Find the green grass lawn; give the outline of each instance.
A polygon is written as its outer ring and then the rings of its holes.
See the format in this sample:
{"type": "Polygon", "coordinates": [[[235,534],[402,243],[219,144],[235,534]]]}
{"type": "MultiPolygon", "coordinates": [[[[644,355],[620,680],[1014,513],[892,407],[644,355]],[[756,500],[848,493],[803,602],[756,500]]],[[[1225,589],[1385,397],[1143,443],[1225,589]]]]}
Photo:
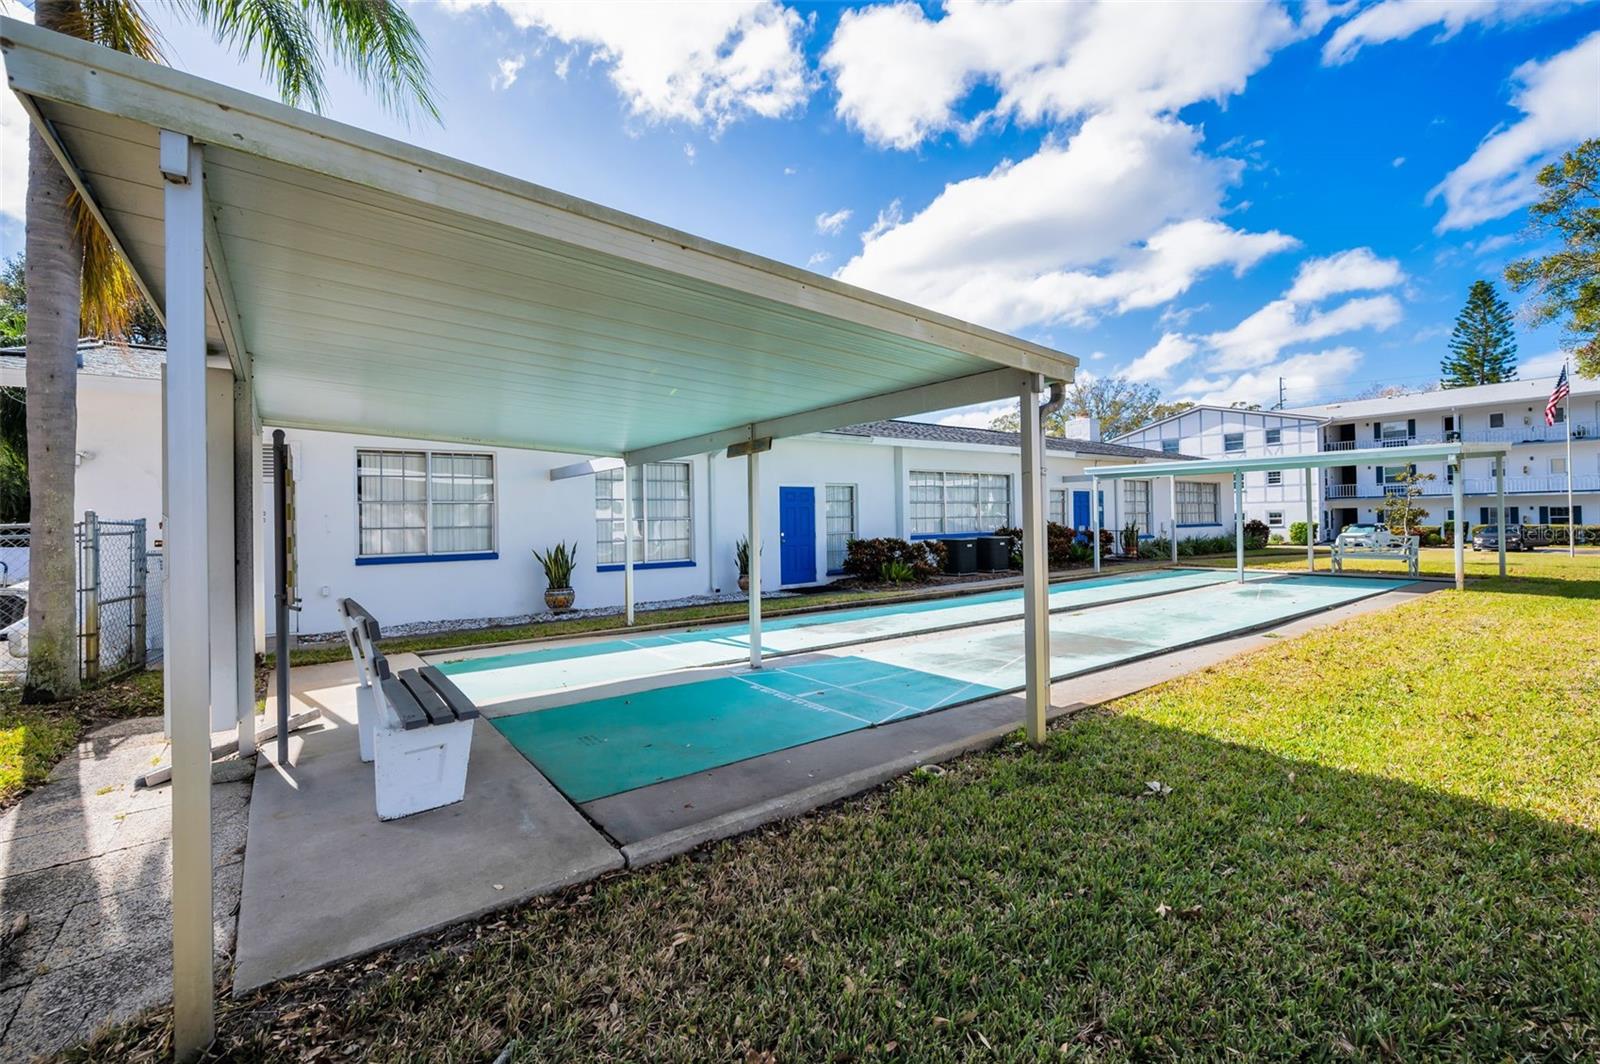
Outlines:
{"type": "Polygon", "coordinates": [[[26,790],[43,782],[55,764],[75,746],[86,726],[132,716],[159,715],[163,710],[160,672],[147,672],[86,692],[73,701],[45,706],[21,706],[16,687],[0,688],[0,810],[15,801],[26,790]]]}
{"type": "MultiPolygon", "coordinates": [[[[412,947],[221,1004],[218,1058],[296,1061],[317,1046],[331,1059],[488,1061],[514,1041],[513,1059],[786,1061],[1026,1059],[1593,1059],[1600,1050],[1600,559],[1534,555],[1512,563],[1526,578],[1477,580],[1465,595],[1446,590],[1272,646],[1070,719],[1037,751],[1016,742],[889,785],[855,801],[637,873],[616,875],[412,947]]],[[[159,1011],[71,1053],[72,1059],[135,1059],[164,1051],[170,1016],[159,1011]]]]}

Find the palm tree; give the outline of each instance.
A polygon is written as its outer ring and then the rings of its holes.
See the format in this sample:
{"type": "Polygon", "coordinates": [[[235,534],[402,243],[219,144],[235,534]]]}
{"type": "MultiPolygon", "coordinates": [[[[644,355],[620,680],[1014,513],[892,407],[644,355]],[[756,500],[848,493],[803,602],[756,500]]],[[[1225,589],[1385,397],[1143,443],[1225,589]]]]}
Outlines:
{"type": "MultiPolygon", "coordinates": [[[[78,683],[75,592],[74,487],[76,438],[77,340],[85,332],[118,335],[135,300],[131,274],[84,206],[36,128],[29,138],[29,184],[26,203],[26,285],[29,295],[26,364],[28,454],[31,501],[29,664],[24,699],[53,702],[75,693],[78,683]]],[[[324,50],[398,114],[439,118],[428,80],[426,47],[414,23],[395,0],[177,0],[177,9],[210,28],[218,41],[241,54],[259,54],[261,65],[287,103],[321,109],[325,93],[324,50]]],[[[35,23],[46,28],[153,61],[161,61],[160,41],[137,0],[36,0],[35,23]]]]}

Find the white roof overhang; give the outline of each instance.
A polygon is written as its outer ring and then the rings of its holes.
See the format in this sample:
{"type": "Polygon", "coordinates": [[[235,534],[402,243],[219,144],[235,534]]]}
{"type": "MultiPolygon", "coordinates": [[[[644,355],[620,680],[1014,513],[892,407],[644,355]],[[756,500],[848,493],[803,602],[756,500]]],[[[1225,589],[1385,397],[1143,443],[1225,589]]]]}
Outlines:
{"type": "Polygon", "coordinates": [[[157,154],[160,130],[183,133],[203,145],[205,164],[208,346],[251,379],[262,420],[275,425],[545,449],[644,460],[713,449],[754,436],[789,435],[1016,395],[1029,379],[1071,381],[1077,360],[1056,351],[84,42],[3,18],[0,31],[9,82],[131,265],[158,312],[164,301],[163,183],[157,154]]]}
{"type": "Polygon", "coordinates": [[[1508,452],[1504,447],[1463,443],[1443,443],[1319,452],[1306,454],[1199,460],[1102,467],[1091,470],[1095,477],[1105,479],[1141,478],[1317,468],[1367,464],[1392,465],[1420,461],[1503,457],[1508,452]]]}

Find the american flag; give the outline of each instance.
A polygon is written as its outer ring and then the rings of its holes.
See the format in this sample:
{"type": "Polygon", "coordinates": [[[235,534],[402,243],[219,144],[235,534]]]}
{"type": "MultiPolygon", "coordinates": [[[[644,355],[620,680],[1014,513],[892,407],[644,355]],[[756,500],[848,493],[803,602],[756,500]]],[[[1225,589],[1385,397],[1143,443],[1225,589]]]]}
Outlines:
{"type": "Polygon", "coordinates": [[[1570,390],[1566,366],[1564,365],[1556,384],[1547,403],[1544,413],[1547,426],[1553,426],[1556,422],[1556,412],[1561,403],[1568,397],[1570,390]]]}

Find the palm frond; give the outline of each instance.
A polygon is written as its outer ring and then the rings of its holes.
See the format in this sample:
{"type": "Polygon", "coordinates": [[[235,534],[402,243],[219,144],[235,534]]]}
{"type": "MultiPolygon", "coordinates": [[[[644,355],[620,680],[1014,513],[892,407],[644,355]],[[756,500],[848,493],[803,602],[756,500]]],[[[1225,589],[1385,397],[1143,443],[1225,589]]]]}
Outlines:
{"type": "Polygon", "coordinates": [[[440,117],[427,70],[428,52],[424,38],[410,17],[394,0],[305,0],[324,33],[325,41],[338,63],[352,73],[368,91],[375,93],[388,109],[408,120],[417,113],[437,121],[440,117]]]}
{"type": "Polygon", "coordinates": [[[138,0],[77,0],[64,12],[60,32],[153,62],[164,62],[159,32],[148,18],[138,0]]]}
{"type": "Polygon", "coordinates": [[[219,40],[242,56],[252,51],[259,52],[262,73],[274,82],[282,99],[292,105],[304,105],[319,112],[322,108],[325,92],[322,61],[303,0],[178,0],[178,6],[212,29],[219,40]]]}
{"type": "Polygon", "coordinates": [[[139,304],[142,297],[130,269],[112,245],[110,239],[75,191],[69,204],[84,251],[81,292],[80,334],[106,337],[121,337],[125,334],[132,312],[139,304]]]}

